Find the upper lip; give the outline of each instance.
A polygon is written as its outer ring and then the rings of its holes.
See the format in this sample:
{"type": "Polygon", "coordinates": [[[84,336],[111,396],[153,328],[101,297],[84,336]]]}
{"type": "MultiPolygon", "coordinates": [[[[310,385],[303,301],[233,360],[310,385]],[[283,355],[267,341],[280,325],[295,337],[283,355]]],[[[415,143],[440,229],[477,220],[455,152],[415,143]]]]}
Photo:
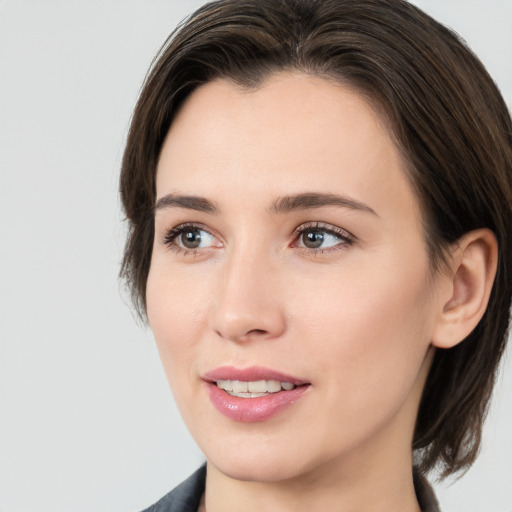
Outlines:
{"type": "Polygon", "coordinates": [[[205,373],[202,377],[204,381],[215,382],[221,380],[256,381],[263,380],[285,382],[291,383],[297,386],[308,384],[308,382],[300,378],[295,377],[273,369],[258,366],[254,366],[245,368],[238,368],[231,366],[221,366],[205,373]]]}

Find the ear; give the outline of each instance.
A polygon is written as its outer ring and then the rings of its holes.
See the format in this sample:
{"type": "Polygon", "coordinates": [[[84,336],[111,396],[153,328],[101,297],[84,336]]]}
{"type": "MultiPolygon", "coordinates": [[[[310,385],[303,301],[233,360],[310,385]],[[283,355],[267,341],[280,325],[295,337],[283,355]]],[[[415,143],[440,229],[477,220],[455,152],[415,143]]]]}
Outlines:
{"type": "Polygon", "coordinates": [[[447,273],[440,278],[443,282],[438,321],[435,327],[431,344],[439,348],[451,348],[465,339],[477,325],[485,313],[496,273],[498,250],[497,242],[493,233],[488,229],[479,229],[467,233],[453,245],[451,253],[452,258],[448,265],[447,273]]]}

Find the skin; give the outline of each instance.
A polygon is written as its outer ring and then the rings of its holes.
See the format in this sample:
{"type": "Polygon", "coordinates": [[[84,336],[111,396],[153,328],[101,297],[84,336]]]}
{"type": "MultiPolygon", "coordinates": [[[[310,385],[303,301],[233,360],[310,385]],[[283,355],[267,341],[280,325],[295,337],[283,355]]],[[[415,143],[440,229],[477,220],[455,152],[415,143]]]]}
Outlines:
{"type": "Polygon", "coordinates": [[[205,503],[208,512],[251,511],[419,511],[412,483],[411,441],[420,398],[433,354],[432,341],[443,329],[442,311],[454,291],[452,276],[432,273],[427,256],[418,202],[407,178],[401,156],[379,116],[358,92],[315,76],[280,72],[266,80],[256,91],[248,91],[223,80],[212,81],[192,93],[173,122],[163,147],[157,171],[157,200],[169,194],[204,197],[218,208],[217,214],[171,204],[155,210],[155,237],[147,290],[148,317],[168,380],[183,418],[208,461],[205,503]],[[229,420],[212,406],[201,377],[210,370],[227,365],[242,368],[258,365],[281,371],[311,383],[308,390],[299,401],[265,422],[247,423],[229,420]],[[371,210],[335,205],[276,212],[271,208],[280,197],[305,193],[336,194],[365,205],[371,210]],[[169,231],[185,223],[193,223],[202,233],[202,247],[184,250],[179,236],[171,240],[169,231]],[[304,237],[296,229],[313,225],[324,231],[324,246],[314,249],[305,247],[304,237]],[[325,230],[350,232],[350,242],[325,230]]]}

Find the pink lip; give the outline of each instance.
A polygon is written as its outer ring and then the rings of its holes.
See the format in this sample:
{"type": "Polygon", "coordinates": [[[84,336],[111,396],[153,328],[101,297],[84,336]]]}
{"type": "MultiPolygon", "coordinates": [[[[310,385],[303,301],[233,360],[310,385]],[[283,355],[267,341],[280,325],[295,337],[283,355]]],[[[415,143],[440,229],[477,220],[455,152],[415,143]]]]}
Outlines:
{"type": "Polygon", "coordinates": [[[207,373],[203,377],[210,399],[217,410],[230,419],[241,422],[259,422],[267,420],[275,416],[291,405],[299,400],[310,387],[306,381],[264,367],[253,367],[242,369],[231,367],[221,367],[207,373]],[[282,382],[294,383],[297,387],[289,391],[283,391],[256,398],[245,398],[232,396],[215,385],[217,380],[238,380],[245,381],[268,380],[276,380],[282,382]]]}
{"type": "Polygon", "coordinates": [[[223,366],[215,369],[204,374],[202,379],[211,382],[215,382],[219,380],[235,380],[246,381],[269,380],[273,380],[283,382],[289,382],[298,386],[309,383],[306,381],[268,368],[255,366],[241,369],[230,366],[223,366]]]}

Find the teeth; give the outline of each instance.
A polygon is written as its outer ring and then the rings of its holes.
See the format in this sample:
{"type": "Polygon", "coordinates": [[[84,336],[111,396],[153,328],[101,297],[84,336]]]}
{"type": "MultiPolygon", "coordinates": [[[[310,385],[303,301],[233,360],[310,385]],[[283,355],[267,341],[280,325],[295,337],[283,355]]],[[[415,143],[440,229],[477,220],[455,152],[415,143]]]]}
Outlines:
{"type": "Polygon", "coordinates": [[[218,387],[224,390],[233,396],[248,398],[254,398],[263,396],[283,390],[288,391],[296,387],[294,384],[287,382],[281,382],[273,380],[266,381],[266,380],[253,381],[223,380],[216,381],[218,387]]]}
{"type": "Polygon", "coordinates": [[[272,393],[277,392],[281,390],[281,385],[279,381],[269,381],[261,380],[259,381],[254,381],[248,382],[248,391],[252,393],[264,393],[268,392],[272,393]]]}
{"type": "Polygon", "coordinates": [[[216,382],[218,387],[227,391],[232,391],[233,389],[233,385],[232,381],[224,380],[220,380],[216,382]]]}
{"type": "MultiPolygon", "coordinates": [[[[278,381],[266,381],[266,387],[266,391],[270,393],[273,393],[281,391],[281,383],[278,381]]],[[[265,381],[261,381],[264,382],[265,382],[265,381]]]]}
{"type": "Polygon", "coordinates": [[[232,391],[235,393],[247,393],[248,391],[248,383],[243,381],[233,381],[232,383],[233,387],[232,391]]]}

